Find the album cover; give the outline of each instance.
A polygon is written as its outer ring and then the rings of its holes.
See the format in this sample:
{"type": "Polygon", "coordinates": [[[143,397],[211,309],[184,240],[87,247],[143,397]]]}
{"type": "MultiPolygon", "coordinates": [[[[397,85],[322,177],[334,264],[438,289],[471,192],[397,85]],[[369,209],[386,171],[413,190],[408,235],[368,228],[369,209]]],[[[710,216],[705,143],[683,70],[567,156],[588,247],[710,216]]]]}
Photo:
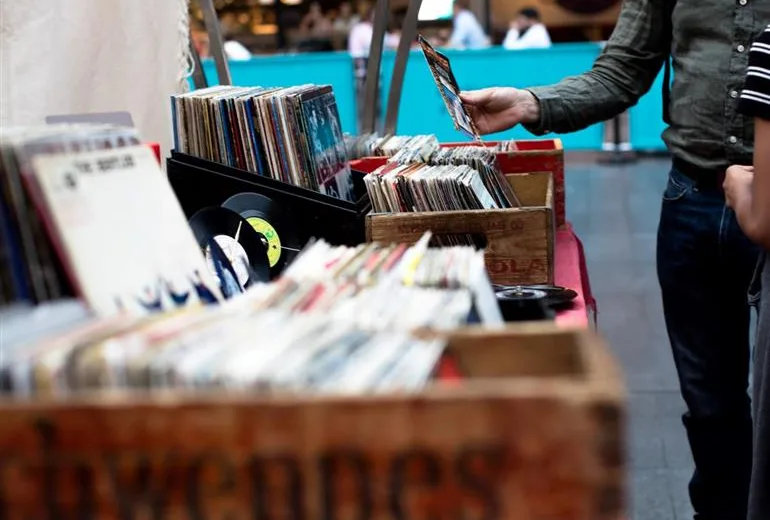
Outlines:
{"type": "Polygon", "coordinates": [[[172,97],[172,105],[174,140],[178,151],[272,178],[279,181],[319,192],[354,203],[353,180],[335,98],[330,85],[303,84],[291,87],[214,87],[172,97]]]}
{"type": "Polygon", "coordinates": [[[440,94],[453,121],[456,129],[460,130],[476,140],[480,140],[480,135],[465,106],[459,96],[461,91],[453,74],[448,57],[438,51],[423,37],[419,35],[419,41],[430,70],[440,94]]]}
{"type": "Polygon", "coordinates": [[[348,201],[355,202],[352,173],[347,158],[347,152],[341,128],[337,105],[331,87],[325,87],[302,97],[302,110],[304,125],[308,142],[309,153],[318,183],[318,191],[348,201]]]}
{"type": "Polygon", "coordinates": [[[33,157],[34,173],[42,203],[39,209],[76,289],[97,315],[106,316],[122,313],[142,315],[199,304],[202,294],[212,293],[218,297],[218,290],[209,273],[203,254],[193,236],[180,206],[150,149],[146,145],[119,149],[33,157]]]}

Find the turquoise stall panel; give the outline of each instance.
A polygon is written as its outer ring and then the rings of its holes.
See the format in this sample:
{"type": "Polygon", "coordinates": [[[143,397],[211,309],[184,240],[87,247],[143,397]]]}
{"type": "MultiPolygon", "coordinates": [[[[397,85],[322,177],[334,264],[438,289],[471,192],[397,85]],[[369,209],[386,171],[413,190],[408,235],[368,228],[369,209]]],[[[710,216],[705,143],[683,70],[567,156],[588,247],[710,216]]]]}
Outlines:
{"type": "MultiPolygon", "coordinates": [[[[307,83],[332,85],[336,98],[343,131],[353,133],[356,129],[356,115],[355,90],[352,60],[348,53],[336,52],[332,53],[311,53],[291,55],[258,56],[246,61],[229,61],[233,85],[242,86],[289,86],[307,83]]],[[[218,84],[214,60],[207,59],[202,64],[210,85],[218,84]]]]}
{"type": "MultiPolygon", "coordinates": [[[[509,86],[521,88],[555,83],[567,76],[578,74],[590,69],[601,49],[598,44],[558,44],[548,49],[508,51],[500,47],[481,50],[446,50],[460,87],[465,90],[478,89],[493,86],[509,86]]],[[[470,140],[462,133],[455,130],[451,119],[435,86],[424,58],[419,50],[413,50],[409,57],[400,106],[397,133],[402,134],[435,134],[441,142],[463,141],[470,140]]],[[[602,125],[598,124],[578,132],[547,137],[561,137],[567,150],[600,150],[603,138],[602,125]]],[[[395,53],[389,52],[383,56],[382,81],[383,108],[387,105],[387,94],[392,74],[395,53]]],[[[488,140],[505,139],[523,139],[532,138],[531,134],[520,126],[513,130],[488,136],[488,140]]]]}
{"type": "MultiPolygon", "coordinates": [[[[499,47],[481,50],[458,51],[447,50],[460,86],[468,90],[498,85],[524,87],[555,83],[564,78],[589,70],[601,48],[598,44],[558,44],[549,49],[507,51],[499,47]]],[[[304,83],[331,84],[334,88],[344,132],[356,133],[356,109],[352,59],[346,52],[253,57],[250,61],[230,61],[233,85],[289,86],[304,83]]],[[[439,95],[421,52],[414,49],[410,54],[402,93],[397,130],[401,135],[433,133],[443,142],[469,140],[461,133],[456,131],[439,95]]],[[[600,150],[603,138],[602,125],[598,124],[578,132],[560,135],[566,148],[574,150],[600,150]]],[[[386,105],[395,56],[395,52],[386,52],[383,58],[381,81],[382,108],[386,105]]],[[[486,139],[524,139],[533,137],[525,129],[518,127],[510,131],[490,136],[486,139]]],[[[204,60],[204,69],[211,84],[217,83],[213,60],[204,60]]]]}
{"type": "Polygon", "coordinates": [[[648,93],[640,99],[637,105],[632,108],[629,114],[630,140],[634,149],[642,151],[662,151],[666,149],[661,135],[666,126],[662,118],[662,97],[663,73],[661,72],[648,93]]]}

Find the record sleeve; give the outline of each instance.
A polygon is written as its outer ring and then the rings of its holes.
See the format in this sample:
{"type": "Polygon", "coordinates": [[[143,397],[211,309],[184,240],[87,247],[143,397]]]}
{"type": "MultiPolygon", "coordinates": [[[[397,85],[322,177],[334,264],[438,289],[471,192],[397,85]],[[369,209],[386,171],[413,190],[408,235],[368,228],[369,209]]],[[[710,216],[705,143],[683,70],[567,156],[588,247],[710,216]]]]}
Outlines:
{"type": "Polygon", "coordinates": [[[476,126],[469,114],[466,107],[460,98],[460,89],[451,68],[449,58],[434,48],[421,34],[418,39],[430,70],[440,94],[453,121],[456,129],[465,133],[476,140],[481,140],[480,135],[476,126]]]}
{"type": "Polygon", "coordinates": [[[146,145],[119,149],[35,157],[34,162],[35,176],[44,204],[40,209],[51,235],[56,237],[60,252],[75,287],[97,315],[110,315],[123,312],[143,314],[179,308],[175,295],[187,294],[184,305],[195,305],[200,301],[196,294],[196,286],[202,284],[217,297],[218,291],[209,274],[206,263],[179,205],[151,150],[146,145]]]}

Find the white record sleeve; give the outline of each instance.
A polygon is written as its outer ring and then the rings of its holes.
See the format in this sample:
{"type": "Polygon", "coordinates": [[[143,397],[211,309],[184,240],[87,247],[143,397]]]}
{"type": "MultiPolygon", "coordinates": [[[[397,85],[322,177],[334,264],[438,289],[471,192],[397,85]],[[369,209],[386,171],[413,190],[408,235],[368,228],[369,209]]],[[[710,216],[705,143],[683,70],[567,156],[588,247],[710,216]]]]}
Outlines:
{"type": "Polygon", "coordinates": [[[141,315],[200,303],[196,286],[219,296],[203,256],[174,193],[150,149],[144,145],[127,148],[82,153],[34,157],[33,162],[36,180],[45,205],[44,212],[48,225],[76,287],[89,306],[99,315],[110,315],[122,312],[141,315]]]}

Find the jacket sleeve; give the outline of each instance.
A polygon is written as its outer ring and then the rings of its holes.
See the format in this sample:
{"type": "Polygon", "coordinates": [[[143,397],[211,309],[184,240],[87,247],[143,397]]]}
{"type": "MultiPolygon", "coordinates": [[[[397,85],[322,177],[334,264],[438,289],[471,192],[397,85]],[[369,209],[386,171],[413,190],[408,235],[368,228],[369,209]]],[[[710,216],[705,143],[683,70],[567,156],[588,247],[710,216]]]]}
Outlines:
{"type": "Polygon", "coordinates": [[[650,89],[666,57],[670,53],[671,26],[669,0],[624,0],[618,21],[611,37],[589,71],[580,75],[567,78],[552,86],[529,88],[540,103],[540,119],[538,123],[524,126],[531,132],[539,136],[551,132],[564,133],[580,130],[595,123],[609,119],[632,106],[650,89]]]}

